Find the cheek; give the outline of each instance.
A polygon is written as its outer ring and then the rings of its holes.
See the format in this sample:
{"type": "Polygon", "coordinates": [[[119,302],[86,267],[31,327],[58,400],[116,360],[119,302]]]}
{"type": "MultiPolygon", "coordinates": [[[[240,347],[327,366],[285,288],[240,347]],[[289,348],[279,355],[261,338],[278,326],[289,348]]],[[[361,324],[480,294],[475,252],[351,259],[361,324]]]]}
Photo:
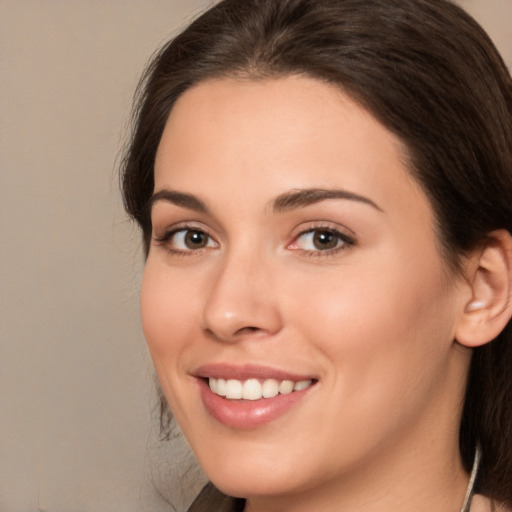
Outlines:
{"type": "Polygon", "coordinates": [[[338,276],[331,276],[323,282],[313,281],[307,284],[308,294],[294,292],[293,296],[302,298],[290,315],[298,323],[298,327],[323,355],[336,380],[332,385],[343,388],[348,397],[361,397],[361,392],[366,393],[368,400],[393,401],[393,393],[403,396],[404,391],[423,387],[425,393],[442,371],[449,355],[454,333],[453,308],[451,287],[447,284],[442,265],[434,258],[424,267],[407,265],[410,259],[393,257],[390,261],[380,260],[381,265],[367,266],[360,272],[355,265],[341,269],[338,276]]]}
{"type": "Polygon", "coordinates": [[[171,272],[165,264],[148,259],[142,278],[140,299],[142,325],[147,345],[162,389],[175,418],[182,427],[190,424],[193,414],[188,405],[194,402],[194,394],[195,386],[188,385],[190,381],[187,363],[194,352],[194,340],[197,336],[198,322],[198,298],[187,274],[171,272]]]}
{"type": "Polygon", "coordinates": [[[186,340],[191,338],[188,334],[195,325],[192,321],[194,309],[193,298],[195,294],[181,294],[176,292],[181,289],[179,284],[166,269],[157,263],[148,260],[145,267],[142,280],[140,298],[142,326],[147,344],[157,372],[161,379],[164,371],[170,375],[177,375],[179,356],[186,345],[186,340]]]}

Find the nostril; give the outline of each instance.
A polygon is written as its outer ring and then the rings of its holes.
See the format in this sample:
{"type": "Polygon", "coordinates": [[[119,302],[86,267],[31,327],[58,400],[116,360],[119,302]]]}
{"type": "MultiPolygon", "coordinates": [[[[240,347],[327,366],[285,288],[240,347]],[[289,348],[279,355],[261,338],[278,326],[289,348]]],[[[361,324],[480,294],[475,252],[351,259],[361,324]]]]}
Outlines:
{"type": "Polygon", "coordinates": [[[251,326],[247,326],[238,330],[236,334],[240,334],[256,332],[260,330],[260,328],[251,326]]]}
{"type": "Polygon", "coordinates": [[[217,330],[212,329],[208,328],[204,331],[208,334],[207,335],[213,338],[218,339],[225,341],[235,341],[241,338],[245,335],[252,335],[256,333],[263,332],[261,328],[253,326],[246,326],[248,327],[243,327],[237,330],[231,334],[227,333],[224,335],[217,330]]]}

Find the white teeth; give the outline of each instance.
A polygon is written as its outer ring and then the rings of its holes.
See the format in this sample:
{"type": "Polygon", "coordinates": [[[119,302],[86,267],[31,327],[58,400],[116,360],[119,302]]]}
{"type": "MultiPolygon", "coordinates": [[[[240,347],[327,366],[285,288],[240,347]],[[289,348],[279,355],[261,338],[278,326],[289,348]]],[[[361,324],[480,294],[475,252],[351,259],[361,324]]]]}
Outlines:
{"type": "Polygon", "coordinates": [[[209,379],[212,380],[217,380],[217,388],[216,393],[221,396],[226,396],[227,390],[227,384],[225,379],[209,379]]]}
{"type": "Polygon", "coordinates": [[[243,381],[232,379],[221,379],[209,378],[209,386],[212,392],[220,396],[224,396],[229,399],[233,399],[258,400],[264,398],[271,398],[281,394],[287,394],[305,389],[312,385],[312,380],[297,381],[285,380],[279,381],[275,379],[267,379],[261,382],[257,379],[250,379],[243,381]]]}
{"type": "Polygon", "coordinates": [[[310,380],[306,380],[302,381],[299,381],[294,384],[294,391],[300,391],[307,388],[308,387],[312,384],[312,381],[310,380]]]}
{"type": "Polygon", "coordinates": [[[262,386],[257,379],[249,379],[243,383],[243,387],[242,398],[249,400],[257,400],[261,398],[262,394],[262,386]]]}
{"type": "Polygon", "coordinates": [[[269,379],[265,380],[262,386],[262,396],[265,398],[271,398],[277,396],[279,392],[278,383],[275,379],[269,379]]]}
{"type": "Polygon", "coordinates": [[[230,379],[226,381],[226,398],[231,399],[241,399],[242,397],[242,382],[238,380],[230,379]]]}
{"type": "Polygon", "coordinates": [[[284,394],[288,394],[292,392],[294,387],[294,385],[293,381],[289,380],[284,380],[280,383],[279,388],[279,393],[284,394]]]}

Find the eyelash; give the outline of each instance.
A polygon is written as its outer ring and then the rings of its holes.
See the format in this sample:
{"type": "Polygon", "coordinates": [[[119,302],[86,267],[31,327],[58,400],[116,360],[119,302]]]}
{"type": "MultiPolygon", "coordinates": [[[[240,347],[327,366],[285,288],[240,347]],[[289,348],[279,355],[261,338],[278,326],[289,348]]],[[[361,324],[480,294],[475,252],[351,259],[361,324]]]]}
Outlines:
{"type": "MultiPolygon", "coordinates": [[[[355,238],[331,227],[322,224],[322,225],[313,226],[298,233],[287,247],[291,250],[299,252],[304,256],[313,257],[326,257],[334,255],[351,247],[357,244],[355,238]],[[300,238],[315,233],[324,233],[333,236],[337,238],[337,246],[335,247],[323,250],[316,250],[297,248],[291,248],[300,238]]],[[[173,248],[170,242],[178,233],[199,233],[204,235],[208,238],[208,242],[213,241],[218,247],[218,245],[208,232],[202,228],[191,225],[184,225],[162,233],[153,237],[154,242],[158,245],[166,247],[167,251],[173,256],[196,256],[212,248],[207,246],[195,249],[184,250],[173,248]]]]}
{"type": "Polygon", "coordinates": [[[346,234],[335,228],[327,226],[323,223],[318,225],[312,226],[307,229],[300,232],[288,246],[290,249],[290,246],[296,244],[299,239],[308,235],[316,233],[324,233],[333,236],[337,238],[337,246],[335,247],[323,250],[314,250],[298,248],[291,249],[299,252],[305,256],[318,258],[321,257],[327,257],[335,255],[340,252],[344,251],[356,245],[356,239],[353,237],[346,234]]]}
{"type": "Polygon", "coordinates": [[[171,240],[179,233],[199,233],[205,235],[208,239],[208,241],[213,241],[216,243],[206,230],[201,227],[193,225],[183,225],[171,230],[163,232],[161,235],[155,235],[153,239],[156,244],[160,246],[164,246],[171,256],[193,256],[202,254],[206,250],[211,248],[207,246],[196,249],[185,250],[172,248],[171,240]]]}

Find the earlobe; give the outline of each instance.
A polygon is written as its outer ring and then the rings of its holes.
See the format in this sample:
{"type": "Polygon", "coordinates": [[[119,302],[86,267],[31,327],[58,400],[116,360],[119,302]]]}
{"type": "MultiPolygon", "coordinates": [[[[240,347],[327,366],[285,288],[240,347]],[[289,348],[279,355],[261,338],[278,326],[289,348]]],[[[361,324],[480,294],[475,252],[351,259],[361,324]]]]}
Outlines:
{"type": "Polygon", "coordinates": [[[473,257],[474,262],[472,271],[468,278],[472,294],[470,300],[466,302],[457,327],[455,338],[458,343],[470,347],[476,347],[488,343],[498,336],[510,320],[512,316],[512,236],[507,230],[497,230],[490,233],[485,244],[473,257]]]}

